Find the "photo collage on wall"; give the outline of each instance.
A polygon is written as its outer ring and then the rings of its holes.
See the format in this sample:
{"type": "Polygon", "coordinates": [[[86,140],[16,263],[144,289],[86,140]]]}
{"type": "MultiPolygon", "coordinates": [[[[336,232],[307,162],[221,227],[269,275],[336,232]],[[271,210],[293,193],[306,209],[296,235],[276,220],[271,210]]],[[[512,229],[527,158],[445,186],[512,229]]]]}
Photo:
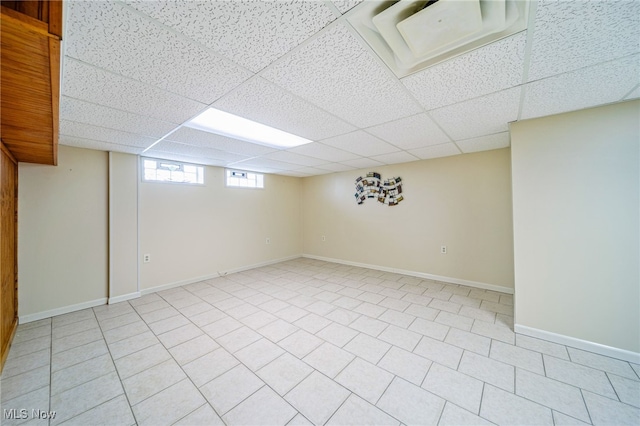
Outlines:
{"type": "Polygon", "coordinates": [[[358,177],[355,182],[356,191],[354,195],[358,204],[363,204],[366,199],[376,199],[380,203],[385,204],[390,206],[394,206],[400,203],[404,199],[402,193],[402,181],[400,177],[397,177],[382,181],[380,174],[375,172],[368,172],[366,177],[358,177]]]}

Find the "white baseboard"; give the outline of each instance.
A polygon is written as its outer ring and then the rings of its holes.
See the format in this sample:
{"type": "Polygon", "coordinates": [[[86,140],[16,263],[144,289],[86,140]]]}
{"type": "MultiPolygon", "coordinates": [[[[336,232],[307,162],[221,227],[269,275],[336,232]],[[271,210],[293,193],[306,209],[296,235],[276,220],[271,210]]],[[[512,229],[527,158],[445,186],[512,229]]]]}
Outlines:
{"type": "Polygon", "coordinates": [[[138,298],[142,295],[140,292],[134,292],[132,293],[126,294],[118,296],[108,298],[108,304],[112,304],[121,302],[133,299],[138,298]]]}
{"type": "Polygon", "coordinates": [[[302,257],[353,266],[366,268],[411,276],[433,280],[462,285],[509,294],[514,294],[514,289],[512,288],[485,283],[461,279],[436,275],[426,273],[393,268],[344,260],[331,258],[307,254],[303,254],[302,257]]]}
{"type": "Polygon", "coordinates": [[[81,303],[62,307],[47,311],[45,311],[33,314],[19,316],[19,324],[27,323],[55,316],[73,312],[97,306],[105,305],[109,299],[105,298],[98,299],[81,303]]]}
{"type": "Polygon", "coordinates": [[[604,345],[597,343],[576,338],[526,326],[518,324],[514,324],[514,332],[532,337],[541,339],[594,353],[605,356],[618,359],[637,364],[640,364],[640,353],[630,351],[604,345]]]}
{"type": "Polygon", "coordinates": [[[198,277],[153,287],[141,290],[141,295],[144,295],[194,283],[235,273],[253,269],[303,257],[300,255],[288,256],[288,257],[271,260],[255,264],[248,265],[217,273],[198,277]]]}

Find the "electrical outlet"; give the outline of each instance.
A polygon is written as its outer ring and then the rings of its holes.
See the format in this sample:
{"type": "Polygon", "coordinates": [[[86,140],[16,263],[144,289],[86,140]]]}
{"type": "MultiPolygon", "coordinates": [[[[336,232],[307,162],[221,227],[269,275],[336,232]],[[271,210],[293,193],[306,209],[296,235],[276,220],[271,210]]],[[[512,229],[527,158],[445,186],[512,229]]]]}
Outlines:
{"type": "Polygon", "coordinates": [[[325,242],[326,240],[326,236],[322,235],[324,236],[321,236],[321,241],[325,242]]]}
{"type": "Polygon", "coordinates": [[[265,242],[267,245],[271,243],[269,242],[271,242],[269,237],[267,237],[265,241],[265,242]]]}
{"type": "Polygon", "coordinates": [[[442,247],[441,245],[441,254],[447,254],[447,246],[443,245],[442,247]]]}
{"type": "Polygon", "coordinates": [[[144,254],[143,257],[143,262],[145,263],[149,263],[151,261],[150,254],[144,254]]]}

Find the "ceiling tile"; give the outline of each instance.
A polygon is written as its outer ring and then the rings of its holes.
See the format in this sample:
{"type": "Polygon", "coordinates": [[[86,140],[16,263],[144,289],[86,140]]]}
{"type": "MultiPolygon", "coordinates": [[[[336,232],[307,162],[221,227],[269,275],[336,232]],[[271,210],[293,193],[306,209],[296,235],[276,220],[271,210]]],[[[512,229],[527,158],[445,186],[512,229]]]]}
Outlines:
{"type": "Polygon", "coordinates": [[[290,170],[299,169],[300,165],[293,164],[269,159],[262,157],[253,158],[243,161],[237,162],[232,164],[232,167],[242,169],[246,168],[252,171],[252,167],[256,169],[273,170],[290,170]]]}
{"type": "Polygon", "coordinates": [[[63,75],[63,95],[121,110],[151,117],[173,123],[181,123],[194,116],[205,108],[205,105],[160,89],[102,70],[66,57],[64,62],[63,75]]]}
{"type": "Polygon", "coordinates": [[[318,140],[356,130],[355,127],[311,104],[287,92],[281,88],[261,78],[257,77],[247,82],[214,104],[215,108],[229,112],[311,140],[318,140]]]}
{"type": "Polygon", "coordinates": [[[410,149],[450,142],[450,138],[441,130],[433,120],[423,113],[366,129],[367,131],[392,144],[402,149],[410,149]]]}
{"type": "Polygon", "coordinates": [[[509,132],[503,132],[501,133],[484,136],[477,138],[455,141],[456,145],[461,149],[463,153],[467,153],[483,151],[496,149],[505,148],[510,146],[510,136],[509,132]]]}
{"type": "Polygon", "coordinates": [[[118,152],[134,154],[141,154],[144,148],[123,145],[105,142],[72,137],[73,136],[60,135],[59,140],[59,144],[62,145],[95,150],[118,152]]]}
{"type": "Polygon", "coordinates": [[[545,116],[582,109],[618,101],[627,93],[640,82],[640,55],[633,55],[628,57],[533,82],[526,85],[521,119],[545,116]]]}
{"type": "Polygon", "coordinates": [[[198,42],[218,52],[237,63],[256,73],[272,62],[324,27],[335,18],[330,9],[321,2],[313,1],[278,1],[270,2],[208,1],[204,2],[188,1],[163,1],[151,2],[144,0],[129,0],[128,4],[198,42]]]}
{"type": "Polygon", "coordinates": [[[157,139],[111,129],[104,128],[82,123],[78,123],[60,119],[59,128],[59,134],[78,138],[111,143],[138,147],[145,148],[153,144],[157,139]]]}
{"type": "Polygon", "coordinates": [[[385,164],[394,164],[416,161],[420,159],[404,151],[394,153],[381,155],[370,157],[370,158],[385,164]]]}
{"type": "Polygon", "coordinates": [[[358,155],[328,146],[318,142],[315,142],[290,149],[289,151],[299,154],[321,159],[326,161],[339,162],[360,158],[358,155]]]}
{"type": "Polygon", "coordinates": [[[263,158],[266,158],[285,162],[305,166],[317,166],[327,162],[324,160],[320,159],[302,155],[293,152],[287,151],[277,151],[263,156],[263,158]]]}
{"type": "Polygon", "coordinates": [[[355,168],[354,167],[339,163],[326,163],[318,166],[319,168],[329,170],[335,172],[340,172],[345,171],[352,170],[355,168]]]}
{"type": "Polygon", "coordinates": [[[320,141],[324,144],[363,156],[367,157],[400,151],[398,148],[385,142],[370,134],[360,130],[358,131],[342,135],[320,141]]]}
{"type": "Polygon", "coordinates": [[[127,132],[158,138],[162,137],[175,128],[176,124],[154,119],[149,117],[139,115],[63,96],[60,101],[60,119],[102,127],[121,130],[127,132]]]}
{"type": "Polygon", "coordinates": [[[144,157],[177,161],[199,165],[206,165],[220,167],[224,167],[227,162],[217,159],[208,158],[200,157],[193,157],[188,155],[166,152],[158,150],[150,150],[143,154],[144,157]]]}
{"type": "Polygon", "coordinates": [[[376,167],[384,165],[383,163],[369,158],[361,158],[359,159],[352,160],[341,162],[344,164],[353,167],[357,169],[372,167],[376,167]]]}
{"type": "Polygon", "coordinates": [[[468,101],[441,108],[430,112],[433,118],[454,140],[465,139],[507,131],[509,122],[517,119],[520,100],[520,86],[468,101]]]}
{"type": "Polygon", "coordinates": [[[538,1],[535,23],[529,73],[529,82],[539,79],[628,55],[640,51],[640,2],[636,0],[578,1],[538,1]]]}
{"type": "Polygon", "coordinates": [[[638,86],[630,93],[625,97],[626,100],[630,100],[632,99],[639,98],[640,96],[640,86],[638,86]]]}
{"type": "Polygon", "coordinates": [[[218,56],[142,16],[120,2],[73,2],[69,2],[65,46],[66,55],[122,75],[151,84],[165,90],[208,104],[214,101],[250,77],[251,73],[228,60],[218,56]]]}
{"type": "Polygon", "coordinates": [[[276,151],[276,149],[219,135],[186,127],[182,127],[167,137],[166,140],[180,143],[225,151],[246,156],[257,156],[267,154],[276,151]]]}
{"type": "Polygon", "coordinates": [[[292,170],[288,171],[280,171],[276,173],[279,175],[295,177],[306,177],[313,176],[313,174],[311,173],[306,173],[296,170],[292,170]]]}
{"type": "Polygon", "coordinates": [[[404,88],[360,43],[341,22],[329,28],[321,35],[280,61],[269,67],[261,76],[359,127],[367,127],[418,113],[422,110],[404,88]]]}
{"type": "Polygon", "coordinates": [[[295,171],[297,172],[304,173],[308,175],[319,175],[331,173],[333,172],[327,170],[310,167],[303,167],[305,168],[296,169],[295,171]]]}
{"type": "Polygon", "coordinates": [[[417,157],[421,159],[430,159],[449,156],[460,154],[460,150],[456,146],[454,143],[446,143],[446,144],[431,146],[408,151],[417,157]]]}
{"type": "Polygon", "coordinates": [[[437,108],[491,93],[521,84],[522,80],[524,55],[526,43],[526,31],[477,49],[402,79],[403,84],[411,91],[419,102],[428,110],[437,108]]]}
{"type": "Polygon", "coordinates": [[[167,153],[173,153],[185,155],[195,158],[205,158],[218,160],[222,163],[227,164],[247,159],[248,157],[215,149],[207,148],[192,145],[188,145],[164,140],[153,146],[152,150],[157,151],[161,151],[167,153]]]}
{"type": "Polygon", "coordinates": [[[345,13],[363,1],[364,0],[332,0],[333,3],[339,11],[343,14],[345,13]]]}

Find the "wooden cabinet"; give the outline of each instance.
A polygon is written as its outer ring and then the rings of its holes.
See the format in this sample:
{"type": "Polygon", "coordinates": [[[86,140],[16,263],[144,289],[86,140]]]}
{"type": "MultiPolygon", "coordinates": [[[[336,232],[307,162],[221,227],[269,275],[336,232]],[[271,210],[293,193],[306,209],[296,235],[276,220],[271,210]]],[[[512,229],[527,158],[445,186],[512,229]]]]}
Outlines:
{"type": "Polygon", "coordinates": [[[57,0],[23,1],[2,1],[0,13],[0,100],[1,104],[0,125],[0,351],[0,373],[4,365],[18,321],[17,310],[17,220],[18,162],[26,162],[53,165],[57,164],[59,112],[60,64],[60,42],[62,34],[62,2],[57,0]]]}
{"type": "Polygon", "coordinates": [[[17,161],[55,165],[57,161],[59,110],[60,64],[60,43],[62,31],[62,1],[2,1],[0,30],[1,44],[0,48],[1,62],[1,126],[0,137],[17,161]]]}

